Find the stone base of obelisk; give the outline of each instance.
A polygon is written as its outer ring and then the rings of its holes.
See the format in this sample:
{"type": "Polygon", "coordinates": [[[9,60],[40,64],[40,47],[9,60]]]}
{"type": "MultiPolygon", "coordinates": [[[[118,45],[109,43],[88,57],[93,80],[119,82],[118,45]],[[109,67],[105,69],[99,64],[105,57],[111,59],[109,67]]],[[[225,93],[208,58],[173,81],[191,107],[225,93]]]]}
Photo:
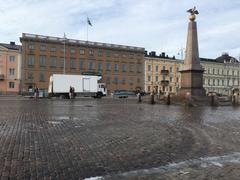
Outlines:
{"type": "Polygon", "coordinates": [[[203,71],[205,70],[182,70],[181,73],[181,87],[179,93],[180,96],[185,96],[200,97],[204,97],[206,96],[206,92],[204,88],[203,87],[203,71]]]}

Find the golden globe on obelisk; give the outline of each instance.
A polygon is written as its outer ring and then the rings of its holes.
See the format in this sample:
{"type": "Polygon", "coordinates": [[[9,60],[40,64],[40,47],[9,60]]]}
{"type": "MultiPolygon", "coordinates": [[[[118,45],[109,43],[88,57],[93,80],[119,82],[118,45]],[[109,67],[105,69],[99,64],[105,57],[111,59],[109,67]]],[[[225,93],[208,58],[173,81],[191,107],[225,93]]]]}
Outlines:
{"type": "Polygon", "coordinates": [[[180,95],[202,96],[206,96],[206,93],[204,88],[203,87],[203,74],[204,70],[200,64],[199,54],[198,47],[197,25],[197,24],[195,20],[197,14],[199,14],[195,7],[192,9],[188,9],[190,10],[186,11],[190,13],[189,19],[190,21],[188,25],[188,31],[186,49],[186,53],[183,66],[182,66],[180,70],[181,76],[181,82],[180,95]]]}

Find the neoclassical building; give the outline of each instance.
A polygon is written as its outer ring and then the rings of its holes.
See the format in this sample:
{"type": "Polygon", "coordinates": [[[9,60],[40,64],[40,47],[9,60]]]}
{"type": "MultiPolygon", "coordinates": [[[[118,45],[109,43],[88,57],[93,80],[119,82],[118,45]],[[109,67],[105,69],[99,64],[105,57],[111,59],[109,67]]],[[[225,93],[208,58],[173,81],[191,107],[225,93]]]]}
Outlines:
{"type": "MultiPolygon", "coordinates": [[[[154,91],[154,93],[168,93],[177,94],[180,87],[180,80],[181,76],[178,71],[180,67],[183,63],[183,60],[179,60],[174,57],[169,57],[163,53],[158,55],[153,51],[149,53],[145,52],[145,76],[144,80],[145,84],[145,91],[150,93],[150,92],[154,91]]],[[[203,75],[203,86],[207,92],[205,93],[214,92],[224,95],[231,95],[234,91],[238,91],[240,86],[240,65],[239,61],[235,58],[230,56],[225,52],[223,55],[215,59],[200,58],[200,62],[205,71],[203,75]]]]}
{"type": "Polygon", "coordinates": [[[6,95],[7,94],[17,94],[20,92],[21,72],[21,47],[20,45],[16,45],[15,42],[10,42],[9,44],[7,43],[0,43],[0,95],[2,94],[6,95]]]}
{"type": "Polygon", "coordinates": [[[161,94],[170,93],[175,94],[178,92],[180,83],[180,76],[179,69],[182,62],[183,61],[175,59],[175,57],[169,57],[163,53],[159,54],[161,55],[156,55],[156,52],[153,51],[149,53],[145,52],[145,80],[144,78],[145,86],[145,92],[152,92],[152,91],[156,94],[161,94]]]}
{"type": "Polygon", "coordinates": [[[23,33],[20,39],[22,46],[22,93],[28,92],[33,88],[37,86],[42,92],[47,93],[49,82],[49,77],[53,74],[97,74],[102,76],[102,81],[106,83],[107,87],[108,93],[121,89],[133,91],[144,88],[143,76],[144,78],[144,48],[114,44],[86,41],[57,37],[39,35],[33,34],[23,33]]]}
{"type": "Polygon", "coordinates": [[[201,58],[201,64],[205,70],[204,73],[204,89],[205,87],[207,93],[210,92],[215,92],[221,94],[228,95],[232,95],[233,91],[237,91],[239,90],[240,82],[240,64],[238,60],[233,57],[229,56],[226,52],[223,55],[215,59],[211,59],[201,58]]]}

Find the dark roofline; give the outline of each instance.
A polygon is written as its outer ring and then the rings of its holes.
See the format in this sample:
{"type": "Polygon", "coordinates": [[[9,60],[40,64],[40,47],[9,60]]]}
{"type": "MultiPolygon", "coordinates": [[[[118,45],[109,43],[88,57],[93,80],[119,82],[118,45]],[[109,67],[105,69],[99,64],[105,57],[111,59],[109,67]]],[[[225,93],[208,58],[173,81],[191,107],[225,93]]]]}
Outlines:
{"type": "Polygon", "coordinates": [[[162,54],[157,55],[155,51],[150,51],[148,54],[148,51],[145,51],[145,57],[159,58],[168,59],[174,59],[175,60],[176,59],[175,56],[171,57],[165,54],[165,52],[160,53],[162,54]]]}
{"type": "Polygon", "coordinates": [[[8,49],[13,50],[21,50],[22,46],[20,45],[15,45],[17,44],[13,45],[5,43],[0,43],[0,45],[8,49]]]}
{"type": "Polygon", "coordinates": [[[26,41],[29,40],[39,42],[46,42],[57,43],[57,44],[61,43],[65,41],[67,44],[72,45],[86,46],[93,47],[97,47],[107,49],[120,49],[124,51],[128,51],[139,52],[143,53],[145,50],[145,48],[141,47],[132,46],[122,45],[107,43],[97,42],[80,40],[65,38],[61,37],[47,36],[35,34],[26,33],[22,33],[22,37],[20,37],[20,42],[26,41]]]}

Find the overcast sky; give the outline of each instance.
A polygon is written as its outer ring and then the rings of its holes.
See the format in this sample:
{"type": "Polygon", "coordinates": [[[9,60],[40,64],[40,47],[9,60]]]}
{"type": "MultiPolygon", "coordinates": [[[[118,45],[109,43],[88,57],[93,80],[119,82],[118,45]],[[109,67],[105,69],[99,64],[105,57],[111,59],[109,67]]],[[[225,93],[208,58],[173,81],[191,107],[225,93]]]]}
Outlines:
{"type": "Polygon", "coordinates": [[[181,56],[177,55],[181,48],[185,48],[187,34],[188,18],[187,9],[196,6],[199,12],[197,19],[200,57],[213,58],[220,56],[223,52],[227,52],[231,55],[239,59],[240,51],[240,0],[0,0],[0,41],[3,42],[15,41],[20,44],[19,38],[23,32],[53,36],[62,37],[65,31],[68,38],[86,40],[87,36],[86,17],[88,16],[93,26],[89,28],[89,33],[88,40],[93,41],[143,47],[149,51],[156,51],[158,54],[163,51],[170,55],[176,55],[179,59],[181,56]]]}

